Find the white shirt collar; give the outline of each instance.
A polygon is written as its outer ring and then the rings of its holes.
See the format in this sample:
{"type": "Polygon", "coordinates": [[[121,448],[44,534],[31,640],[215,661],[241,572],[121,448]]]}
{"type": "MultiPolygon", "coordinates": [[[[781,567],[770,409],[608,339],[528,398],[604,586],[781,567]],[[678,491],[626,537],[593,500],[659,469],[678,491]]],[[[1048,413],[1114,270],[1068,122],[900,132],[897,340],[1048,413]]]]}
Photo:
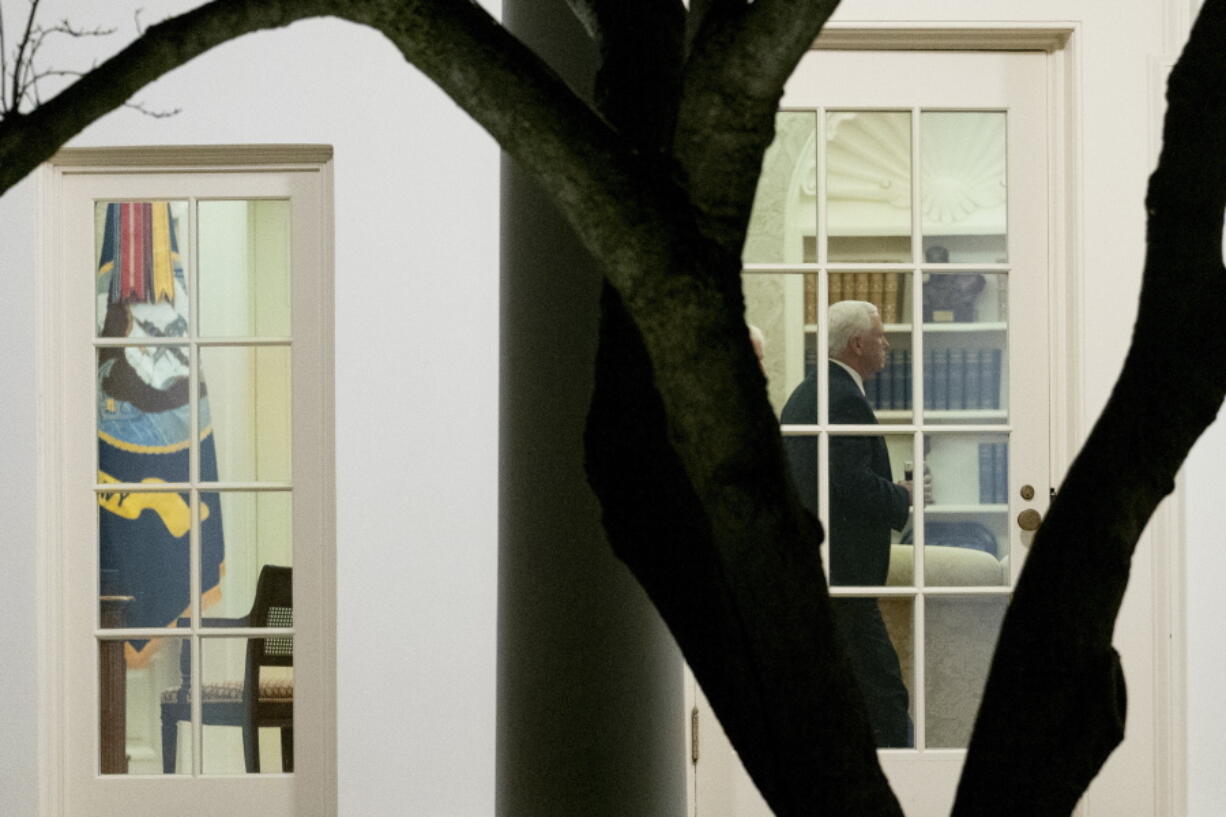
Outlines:
{"type": "Polygon", "coordinates": [[[848,372],[859,389],[862,394],[866,394],[863,380],[860,374],[847,364],[837,359],[831,358],[831,362],[836,364],[848,372]]]}

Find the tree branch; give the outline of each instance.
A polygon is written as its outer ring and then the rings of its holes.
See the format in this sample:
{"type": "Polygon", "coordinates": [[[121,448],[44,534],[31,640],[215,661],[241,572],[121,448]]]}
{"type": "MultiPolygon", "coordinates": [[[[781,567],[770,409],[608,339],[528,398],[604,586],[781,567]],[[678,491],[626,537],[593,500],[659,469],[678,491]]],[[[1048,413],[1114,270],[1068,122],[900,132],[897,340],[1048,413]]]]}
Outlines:
{"type": "Polygon", "coordinates": [[[37,108],[42,102],[39,86],[42,79],[59,76],[84,76],[84,71],[39,69],[35,62],[47,40],[53,35],[60,34],[75,38],[104,37],[114,33],[115,29],[98,26],[91,29],[76,28],[66,18],[53,26],[42,26],[36,22],[37,4],[32,4],[25,37],[17,50],[10,83],[2,21],[0,17],[0,77],[2,81],[0,88],[0,121],[14,113],[20,113],[24,104],[30,103],[37,108]]]}
{"type": "Polygon", "coordinates": [[[1163,149],[1147,195],[1148,237],[1139,313],[1129,353],[1110,399],[1067,476],[1033,544],[1004,623],[957,797],[954,815],[1068,815],[1123,735],[1126,702],[1122,671],[1110,640],[1128,579],[1131,558],[1142,531],[1160,501],[1174,489],[1174,477],[1195,440],[1214,419],[1226,393],[1226,334],[1216,330],[1226,298],[1226,272],[1222,265],[1222,232],[1226,193],[1226,0],[1208,0],[1169,82],[1163,149]]]}
{"type": "MultiPolygon", "coordinates": [[[[604,525],[614,552],[626,563],[661,612],[760,792],[778,815],[847,814],[898,816],[898,805],[878,766],[871,733],[854,677],[836,639],[819,560],[820,531],[800,507],[785,480],[777,426],[765,403],[762,376],[749,349],[741,306],[739,253],[715,247],[694,231],[680,231],[675,241],[679,252],[665,276],[675,290],[683,281],[698,285],[704,294],[688,303],[679,322],[672,291],[623,299],[611,285],[604,289],[595,392],[585,437],[588,476],[604,508],[604,525]],[[679,395],[692,384],[717,400],[699,407],[679,395]],[[749,433],[730,435],[722,422],[749,433]],[[650,356],[640,328],[652,336],[650,356]]],[[[685,37],[684,22],[653,4],[589,1],[584,9],[603,56],[596,95],[604,116],[643,151],[666,150],[679,101],[675,92],[685,37]]],[[[745,4],[725,2],[711,7],[725,11],[745,4]]]]}
{"type": "MultiPolygon", "coordinates": [[[[541,183],[624,297],[647,343],[657,375],[665,382],[664,397],[689,472],[706,502],[727,509],[724,493],[758,477],[786,492],[781,455],[766,472],[735,473],[740,466],[726,462],[727,452],[748,460],[763,446],[778,446],[778,432],[763,395],[735,386],[745,371],[754,371],[737,310],[727,306],[739,303],[738,263],[701,238],[689,216],[689,202],[665,165],[633,150],[531,52],[475,4],[461,1],[352,0],[339,11],[345,18],[379,29],[417,66],[477,120],[541,183]],[[678,318],[691,329],[684,338],[677,338],[678,318]],[[711,361],[699,377],[694,360],[711,361]]],[[[251,0],[219,0],[151,27],[138,40],[29,115],[12,117],[0,124],[0,191],[8,188],[82,128],[127,99],[147,83],[218,44],[246,32],[285,25],[294,20],[328,13],[334,3],[310,0],[289,4],[251,0]]]]}
{"type": "Polygon", "coordinates": [[[702,216],[702,230],[723,246],[740,251],[764,154],[774,134],[774,119],[784,84],[837,5],[839,0],[759,0],[747,6],[733,0],[711,3],[697,35],[685,73],[674,153],[685,172],[690,196],[702,216]]]}
{"type": "MultiPolygon", "coordinates": [[[[848,813],[897,817],[898,807],[877,765],[865,714],[845,658],[835,643],[816,544],[821,539],[812,518],[802,511],[787,480],[779,434],[742,322],[739,254],[743,223],[735,241],[713,242],[693,215],[688,191],[677,183],[670,161],[634,148],[479,7],[463,0],[356,0],[343,4],[318,0],[218,0],[149,28],[137,41],[34,112],[0,123],[0,190],[8,188],[78,131],[166,72],[236,35],[331,13],[375,28],[478,121],[539,182],[603,266],[635,323],[622,322],[642,338],[625,349],[646,349],[675,460],[677,499],[698,514],[678,524],[700,526],[705,538],[678,541],[672,550],[631,554],[627,561],[659,560],[644,579],[705,682],[727,728],[769,801],[780,814],[848,813]],[[670,607],[664,590],[678,587],[674,567],[688,563],[713,580],[670,607]],[[721,653],[735,666],[720,667],[721,653]]],[[[710,125],[713,148],[706,154],[693,139],[685,144],[695,169],[713,157],[737,159],[736,180],[756,175],[785,72],[760,36],[786,17],[784,0],[760,0],[740,17],[753,23],[742,40],[729,27],[701,40],[696,51],[708,67],[693,74],[695,93],[716,91],[716,45],[727,46],[746,72],[764,63],[777,79],[734,76],[733,91],[688,126],[710,125]]],[[[706,202],[747,214],[753,184],[719,194],[719,174],[697,181],[706,202]]]]}
{"type": "Polygon", "coordinates": [[[746,0],[690,0],[687,24],[687,53],[690,51],[699,33],[706,24],[708,16],[712,14],[723,15],[728,15],[735,11],[739,12],[750,3],[746,0]]]}
{"type": "MultiPolygon", "coordinates": [[[[598,354],[596,392],[586,434],[589,478],[602,502],[604,525],[616,553],[631,568],[668,624],[752,779],[776,815],[902,815],[879,767],[865,710],[847,661],[835,638],[819,556],[820,531],[794,500],[788,486],[735,460],[728,463],[726,489],[720,496],[730,503],[730,513],[713,508],[711,498],[695,491],[681,459],[665,434],[667,412],[651,378],[651,363],[620,301],[607,290],[602,305],[601,345],[598,354]],[[762,477],[760,493],[753,493],[754,477],[762,477]]],[[[741,455],[783,466],[777,440],[741,455]]],[[[743,373],[744,384],[761,386],[761,373],[752,367],[743,373]]]]}
{"type": "Polygon", "coordinates": [[[603,116],[642,150],[660,151],[670,147],[675,124],[685,46],[686,10],[679,0],[570,0],[570,4],[587,24],[599,47],[601,61],[596,80],[596,103],[603,116]]]}
{"type": "Polygon", "coordinates": [[[631,149],[535,55],[475,4],[460,0],[354,0],[340,5],[331,0],[302,0],[291,4],[267,0],[218,0],[148,28],[141,37],[35,111],[0,122],[0,194],[85,127],[124,102],[146,84],[221,43],[252,31],[283,26],[300,19],[331,14],[381,30],[403,54],[464,108],[540,181],[594,252],[606,260],[620,287],[631,289],[653,270],[669,268],[672,227],[683,220],[685,197],[658,160],[644,158],[631,149]],[[637,246],[627,246],[612,225],[631,228],[644,238],[637,246]],[[645,251],[652,255],[653,265],[642,266],[645,251]]]}
{"type": "MultiPolygon", "coordinates": [[[[627,301],[647,341],[657,372],[671,380],[666,399],[671,417],[686,418],[687,469],[704,489],[721,490],[723,462],[711,451],[745,451],[778,434],[761,393],[731,407],[694,376],[692,362],[723,346],[719,382],[735,383],[748,350],[735,311],[716,315],[717,305],[739,300],[738,264],[731,264],[702,242],[690,218],[687,197],[659,161],[632,150],[535,55],[472,2],[445,1],[352,0],[336,13],[382,31],[406,56],[478,121],[542,184],[627,301]],[[674,337],[678,315],[712,316],[713,325],[697,326],[683,344],[674,337]],[[728,417],[758,416],[757,428],[741,430],[728,417]]],[[[193,11],[150,27],[138,40],[29,115],[11,117],[0,124],[0,191],[7,189],[73,135],[156,78],[218,44],[241,34],[327,13],[335,3],[305,0],[291,4],[253,0],[217,0],[193,11]]]]}
{"type": "Polygon", "coordinates": [[[317,0],[301,0],[292,4],[251,0],[218,0],[149,28],[141,37],[48,101],[25,115],[13,109],[0,125],[0,194],[13,185],[59,149],[68,139],[105,114],[122,105],[145,85],[219,44],[252,31],[286,25],[294,20],[327,14],[331,4],[317,0]]]}
{"type": "Polygon", "coordinates": [[[8,71],[7,60],[7,45],[2,7],[0,7],[0,120],[12,109],[8,99],[7,84],[8,71]]]}

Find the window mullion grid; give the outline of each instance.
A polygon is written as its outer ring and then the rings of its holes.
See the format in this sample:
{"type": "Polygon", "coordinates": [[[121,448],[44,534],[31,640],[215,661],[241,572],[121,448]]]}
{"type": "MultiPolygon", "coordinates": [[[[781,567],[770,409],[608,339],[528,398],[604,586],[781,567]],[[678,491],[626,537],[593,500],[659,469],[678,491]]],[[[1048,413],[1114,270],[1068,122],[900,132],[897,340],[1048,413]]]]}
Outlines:
{"type": "Polygon", "coordinates": [[[912,262],[918,264],[923,260],[922,230],[922,199],[920,187],[921,171],[921,157],[920,132],[921,110],[916,106],[911,113],[911,150],[912,158],[910,171],[911,175],[911,248],[912,262]]]}
{"type": "MultiPolygon", "coordinates": [[[[1011,269],[1007,268],[1003,272],[997,286],[1005,286],[1006,298],[1004,314],[998,315],[998,319],[1004,323],[1005,328],[1002,340],[1002,374],[1007,371],[1011,376],[1015,370],[1010,359],[1014,335],[1010,312],[1013,299],[1008,297],[1012,278],[1011,269]]],[[[1006,583],[1011,588],[1015,584],[1021,564],[1019,557],[1021,548],[1019,529],[1008,522],[1012,514],[1006,514],[1006,550],[1010,564],[1006,583]]],[[[1008,422],[1003,429],[1007,456],[1012,460],[1012,439],[1014,435],[1013,421],[1015,414],[1012,408],[1012,403],[1017,393],[1005,381],[1004,386],[1009,397],[1007,402],[1001,400],[1001,405],[1005,409],[1008,422]]],[[[1012,492],[1009,482],[1009,475],[1006,470],[1005,479],[1005,504],[1008,509],[1011,502],[1012,492]]],[[[1008,207],[1006,225],[1006,243],[1014,232],[1008,224],[1014,210],[1008,207]]],[[[1006,244],[1006,258],[1011,264],[1013,259],[1006,244]]]]}
{"type": "MultiPolygon", "coordinates": [[[[194,485],[189,482],[167,483],[145,483],[115,482],[117,483],[95,483],[95,493],[126,492],[153,493],[189,493],[194,485]]],[[[218,482],[209,482],[206,492],[258,492],[273,493],[291,491],[293,482],[218,482]]],[[[1000,430],[996,426],[993,430],[1000,430]]]]}
{"type": "MultiPolygon", "coordinates": [[[[829,588],[830,597],[840,597],[861,598],[866,597],[879,598],[912,598],[919,595],[919,590],[913,586],[903,585],[879,585],[875,586],[847,585],[834,585],[829,588]]],[[[958,588],[959,592],[964,592],[963,588],[958,588]]]]}
{"type": "Polygon", "coordinates": [[[957,425],[951,424],[928,424],[920,427],[928,436],[944,434],[1007,434],[1013,430],[1013,426],[1007,423],[998,425],[978,424],[957,425]]]}
{"type": "Polygon", "coordinates": [[[912,538],[914,553],[913,563],[915,574],[913,579],[918,589],[923,590],[925,585],[924,547],[925,543],[925,464],[923,456],[923,431],[917,430],[913,433],[912,444],[913,479],[912,486],[912,538]]]}
{"type": "MultiPolygon", "coordinates": [[[[174,627],[141,627],[137,628],[98,628],[93,633],[95,637],[105,640],[147,640],[163,638],[185,637],[186,629],[174,627]]],[[[249,638],[276,637],[294,634],[294,627],[209,627],[200,629],[200,634],[205,638],[221,635],[249,638]]],[[[958,592],[966,592],[961,587],[958,592]]]]}
{"type": "MultiPolygon", "coordinates": [[[[818,396],[828,394],[828,338],[825,325],[827,320],[829,284],[827,224],[826,131],[826,109],[818,106],[815,110],[816,194],[816,258],[819,266],[818,275],[818,291],[817,328],[815,340],[816,356],[816,388],[818,396]]],[[[824,428],[829,424],[828,400],[817,399],[817,424],[824,428]]],[[[828,519],[828,506],[819,503],[822,519],[828,519]]],[[[826,460],[822,459],[819,463],[818,475],[825,474],[826,460]]],[[[827,498],[825,487],[829,480],[821,480],[821,498],[827,498]]],[[[826,437],[822,434],[822,441],[826,443],[826,437]]]]}
{"type": "MultiPolygon", "coordinates": [[[[922,431],[925,436],[960,434],[1008,434],[1015,429],[1009,424],[990,425],[986,424],[972,425],[934,424],[917,425],[912,423],[889,424],[889,432],[894,434],[907,432],[922,431]]],[[[836,424],[821,429],[835,435],[877,435],[882,433],[880,425],[866,425],[836,424]]],[[[786,435],[800,434],[816,427],[810,425],[789,424],[781,426],[781,431],[786,435]]]]}
{"type": "MultiPolygon", "coordinates": [[[[826,110],[819,106],[813,110],[815,121],[815,184],[816,206],[815,243],[817,267],[817,318],[815,336],[816,388],[817,396],[827,394],[828,382],[828,338],[826,328],[826,318],[829,306],[829,284],[826,207],[827,203],[826,154],[826,110]]],[[[818,515],[820,520],[829,521],[830,515],[829,478],[829,435],[826,430],[829,423],[828,400],[818,399],[816,421],[820,429],[817,433],[818,515]]],[[[831,546],[829,525],[823,522],[827,547],[819,549],[825,574],[829,583],[831,546]]]]}
{"type": "MultiPolygon", "coordinates": [[[[198,231],[199,224],[198,211],[198,200],[194,197],[189,197],[189,219],[187,265],[186,273],[188,294],[189,391],[190,423],[189,438],[191,442],[189,450],[189,480],[194,487],[200,480],[199,421],[199,353],[197,343],[199,335],[199,296],[198,231]]],[[[196,494],[193,490],[193,513],[195,514],[196,494]]],[[[195,532],[197,519],[193,514],[193,530],[195,532]]],[[[193,604],[194,619],[198,613],[197,607],[193,604]]],[[[192,550],[199,544],[193,541],[192,550]]],[[[193,593],[193,603],[197,594],[193,593]]],[[[193,553],[193,568],[195,562],[193,553]]]]}
{"type": "Polygon", "coordinates": [[[197,340],[197,345],[203,348],[238,347],[246,348],[253,347],[290,347],[292,343],[292,337],[250,336],[244,337],[222,337],[197,340]]]}
{"type": "MultiPolygon", "coordinates": [[[[818,455],[817,474],[821,477],[818,481],[818,502],[819,520],[830,520],[829,483],[828,475],[829,461],[829,434],[825,431],[820,431],[818,435],[818,444],[817,449],[818,455]]],[[[822,523],[827,546],[819,549],[828,586],[829,585],[830,569],[829,561],[831,549],[829,524],[822,523]]]]}
{"type": "MultiPolygon", "coordinates": [[[[743,272],[756,274],[773,273],[817,273],[822,270],[841,272],[867,271],[871,272],[894,271],[910,273],[918,271],[922,273],[925,265],[911,262],[828,262],[824,263],[800,262],[756,262],[743,264],[743,272]]],[[[942,272],[1008,273],[1012,271],[1011,265],[1006,263],[986,263],[942,263],[938,265],[942,272]]],[[[219,338],[202,341],[204,346],[237,345],[284,345],[293,339],[262,336],[248,338],[219,338]]],[[[164,339],[149,338],[149,344],[164,343],[164,339]]],[[[107,345],[107,340],[101,339],[99,345],[107,345]]]]}
{"type": "Polygon", "coordinates": [[[940,596],[990,596],[995,595],[1008,596],[1013,592],[1011,587],[1004,585],[966,585],[962,586],[931,587],[924,589],[925,597],[940,596]]]}
{"type": "MultiPolygon", "coordinates": [[[[926,695],[925,678],[926,656],[925,625],[925,513],[925,464],[923,454],[923,431],[917,429],[913,438],[913,464],[912,500],[913,514],[913,580],[918,591],[913,603],[913,618],[914,748],[920,751],[926,747],[926,695]]],[[[914,421],[922,427],[924,421],[923,408],[923,340],[922,277],[919,266],[923,259],[921,172],[921,110],[913,106],[911,116],[911,259],[915,266],[909,272],[912,299],[911,330],[913,402],[914,421]]]]}
{"type": "Polygon", "coordinates": [[[854,597],[909,598],[921,595],[926,597],[979,596],[1001,595],[1006,596],[1012,594],[1012,589],[1004,585],[979,585],[932,587],[921,589],[908,585],[886,585],[870,586],[848,585],[834,585],[829,587],[830,597],[854,597]]]}
{"type": "Polygon", "coordinates": [[[199,777],[202,773],[202,702],[203,686],[201,673],[202,663],[202,646],[195,619],[191,625],[192,633],[190,637],[191,672],[190,676],[191,742],[191,777],[199,777]]]}
{"type": "MultiPolygon", "coordinates": [[[[207,339],[196,337],[194,342],[201,347],[216,347],[287,346],[291,345],[292,337],[259,336],[247,337],[220,337],[207,339]]],[[[140,346],[156,347],[165,346],[182,346],[191,339],[179,336],[155,337],[140,337],[140,346]]],[[[122,348],[133,346],[133,340],[127,336],[118,338],[97,338],[94,343],[97,348],[117,347],[122,348]]],[[[746,271],[760,272],[765,271],[776,271],[780,265],[747,265],[746,271]],[[765,266],[766,270],[758,269],[765,266]]],[[[794,265],[783,268],[789,272],[794,269],[794,265]]],[[[814,269],[816,265],[808,265],[814,269]]]]}
{"type": "MultiPolygon", "coordinates": [[[[911,126],[911,216],[912,220],[911,241],[912,267],[909,271],[908,285],[911,290],[911,309],[913,406],[915,422],[920,425],[924,424],[923,357],[924,353],[923,334],[923,283],[920,265],[923,260],[922,212],[923,208],[921,185],[922,156],[921,149],[921,110],[917,107],[912,109],[911,126]]],[[[913,462],[920,463],[922,458],[917,457],[913,462]]],[[[921,539],[916,538],[917,547],[921,539]]]]}
{"type": "Polygon", "coordinates": [[[866,436],[886,438],[896,436],[902,433],[909,433],[917,430],[917,426],[910,424],[891,424],[883,426],[882,424],[868,424],[858,425],[850,424],[832,424],[823,430],[835,436],[866,436]]]}
{"type": "MultiPolygon", "coordinates": [[[[919,589],[913,600],[914,643],[913,648],[913,676],[914,690],[912,696],[914,704],[914,749],[919,750],[926,749],[926,618],[926,593],[919,589]]],[[[919,544],[915,546],[918,555],[920,551],[919,544]]]]}
{"type": "Polygon", "coordinates": [[[819,266],[826,266],[828,262],[828,251],[826,237],[827,224],[826,211],[826,201],[827,187],[826,170],[827,158],[825,149],[826,143],[825,109],[820,107],[814,110],[815,122],[815,150],[816,154],[815,171],[817,177],[815,181],[816,209],[815,241],[816,247],[815,259],[819,266]]]}
{"type": "Polygon", "coordinates": [[[189,534],[189,589],[191,668],[190,686],[191,692],[191,755],[192,777],[199,777],[202,773],[203,721],[202,644],[200,640],[201,608],[200,577],[200,499],[199,484],[201,476],[200,425],[199,421],[200,363],[197,341],[199,334],[199,225],[198,200],[192,196],[189,201],[189,245],[187,274],[189,319],[189,395],[190,417],[189,441],[191,528],[189,534]]]}

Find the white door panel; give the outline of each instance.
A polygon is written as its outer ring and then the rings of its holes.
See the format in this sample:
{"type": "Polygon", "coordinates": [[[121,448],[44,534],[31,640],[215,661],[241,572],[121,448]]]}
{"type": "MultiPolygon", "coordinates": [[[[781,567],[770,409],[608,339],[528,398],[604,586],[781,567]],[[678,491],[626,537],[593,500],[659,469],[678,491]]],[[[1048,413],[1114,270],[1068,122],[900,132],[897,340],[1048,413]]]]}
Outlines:
{"type": "MultiPolygon", "coordinates": [[[[808,371],[817,395],[829,393],[825,309],[838,300],[867,300],[877,305],[890,346],[884,368],[864,382],[879,425],[855,428],[858,435],[885,437],[893,481],[926,464],[933,476],[932,499],[892,536],[888,580],[870,582],[853,572],[831,574],[834,597],[877,598],[909,698],[906,747],[882,749],[880,759],[909,817],[948,815],[1001,615],[1025,555],[1029,535],[1018,524],[1019,513],[1046,511],[1050,488],[1048,294],[1049,279],[1048,56],[1038,52],[950,52],[810,51],[786,86],[775,142],[767,156],[744,257],[747,320],[765,330],[770,398],[783,417],[785,443],[810,439],[818,476],[811,501],[828,527],[839,474],[832,474],[831,442],[851,436],[817,399],[814,416],[798,417],[785,410],[808,371]]],[[[698,691],[694,689],[700,730],[693,796],[697,817],[756,817],[769,814],[698,691]]],[[[857,544],[836,535],[822,550],[829,572],[832,554],[857,544]]]]}
{"type": "Polygon", "coordinates": [[[324,816],[334,812],[333,574],[331,440],[329,171],[320,165],[222,171],[145,169],[58,167],[51,176],[53,270],[46,335],[55,372],[55,432],[47,451],[56,484],[58,598],[56,650],[48,681],[62,692],[47,734],[56,757],[57,813],[98,817],[130,813],[135,802],[147,813],[324,816]],[[259,730],[258,769],[248,774],[241,730],[200,706],[216,700],[204,685],[241,680],[248,643],[293,645],[290,663],[262,669],[258,681],[288,689],[290,731],[274,726],[259,730]],[[257,623],[245,620],[261,570],[273,565],[292,566],[293,617],[257,623]],[[153,529],[174,557],[150,570],[158,550],[139,538],[153,529]],[[99,385],[126,365],[144,385],[99,385]],[[184,710],[167,709],[168,696],[181,688],[184,710]],[[136,464],[127,472],[106,473],[130,456],[136,464]]]}

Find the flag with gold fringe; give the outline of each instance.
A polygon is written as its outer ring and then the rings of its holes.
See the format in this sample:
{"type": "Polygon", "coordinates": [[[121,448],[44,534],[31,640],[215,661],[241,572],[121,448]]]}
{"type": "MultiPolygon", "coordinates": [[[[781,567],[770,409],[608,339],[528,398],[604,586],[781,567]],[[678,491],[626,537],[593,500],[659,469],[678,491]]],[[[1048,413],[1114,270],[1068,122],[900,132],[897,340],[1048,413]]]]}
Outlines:
{"type": "MultiPolygon", "coordinates": [[[[130,339],[131,345],[102,347],[98,353],[97,388],[98,482],[155,485],[190,481],[192,422],[189,394],[190,358],[187,345],[141,344],[143,338],[186,338],[188,334],[188,290],[179,254],[176,221],[169,202],[106,203],[97,282],[99,336],[130,339]]],[[[128,490],[99,493],[100,567],[104,594],[132,597],[124,612],[126,627],[170,627],[190,609],[189,564],[191,521],[189,495],[183,492],[128,490]]],[[[218,493],[200,492],[201,588],[205,607],[218,598],[225,554],[218,493]]],[[[217,481],[217,461],[203,376],[199,378],[197,409],[199,436],[199,479],[204,482],[217,481]]],[[[124,647],[130,668],[145,665],[153,651],[153,642],[132,640],[124,647]]]]}

